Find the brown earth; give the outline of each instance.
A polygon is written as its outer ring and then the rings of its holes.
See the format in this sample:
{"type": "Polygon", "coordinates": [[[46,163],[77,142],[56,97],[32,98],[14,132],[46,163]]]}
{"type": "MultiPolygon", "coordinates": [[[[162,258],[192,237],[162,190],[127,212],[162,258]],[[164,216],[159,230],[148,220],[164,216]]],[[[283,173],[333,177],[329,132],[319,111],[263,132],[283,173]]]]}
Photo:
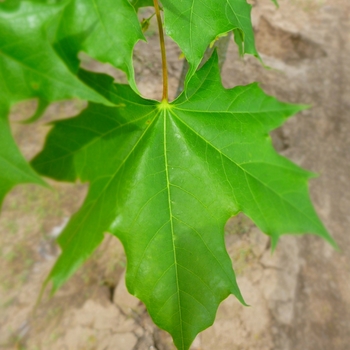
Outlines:
{"type": "MultiPolygon", "coordinates": [[[[264,69],[256,59],[250,57],[240,60],[234,45],[230,46],[223,74],[223,84],[228,87],[259,81],[266,92],[284,101],[312,104],[313,108],[301,113],[274,133],[274,142],[279,151],[307,169],[320,173],[321,177],[311,182],[311,194],[320,216],[334,236],[341,249],[339,253],[315,236],[283,236],[275,253],[271,256],[268,239],[246,217],[240,216],[229,221],[226,228],[226,244],[244,296],[251,307],[246,309],[231,296],[220,305],[215,325],[198,336],[192,349],[248,350],[348,350],[350,346],[350,199],[350,142],[347,136],[350,131],[350,2],[346,0],[280,0],[280,9],[276,9],[269,0],[258,0],[254,3],[253,18],[258,48],[269,70],[264,69]]],[[[58,254],[54,239],[82,201],[86,192],[86,185],[75,186],[50,182],[52,190],[31,186],[18,187],[7,197],[0,222],[0,255],[2,259],[0,273],[0,349],[60,350],[115,349],[121,350],[174,349],[169,336],[155,327],[150,320],[143,305],[127,293],[123,280],[125,259],[122,247],[116,239],[108,237],[89,262],[50,300],[46,295],[34,313],[33,309],[43,281],[58,254]]],[[[39,151],[49,127],[44,124],[51,120],[74,115],[85,106],[80,101],[62,103],[51,106],[41,122],[25,128],[15,122],[30,115],[35,107],[35,103],[25,103],[16,108],[12,116],[14,134],[28,160],[39,151]]],[[[139,87],[145,96],[155,98],[161,95],[160,58],[154,23],[148,32],[149,44],[139,43],[135,51],[135,61],[139,87]]],[[[169,41],[168,49],[171,93],[175,94],[182,63],[179,59],[180,51],[169,41]]],[[[116,79],[124,79],[109,66],[98,66],[85,57],[85,65],[116,75],[116,79]]]]}

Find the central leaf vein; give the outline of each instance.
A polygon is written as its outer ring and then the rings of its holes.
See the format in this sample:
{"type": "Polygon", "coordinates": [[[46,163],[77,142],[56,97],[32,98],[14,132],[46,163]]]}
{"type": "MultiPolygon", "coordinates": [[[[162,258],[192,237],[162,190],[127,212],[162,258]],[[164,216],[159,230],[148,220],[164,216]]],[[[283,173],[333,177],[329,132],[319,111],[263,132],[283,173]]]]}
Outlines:
{"type": "Polygon", "coordinates": [[[182,348],[184,348],[183,329],[183,322],[181,308],[180,292],[178,270],[176,251],[175,238],[175,234],[174,229],[172,208],[171,199],[170,186],[169,169],[168,165],[167,144],[167,113],[164,109],[163,114],[164,130],[163,128],[164,136],[164,156],[165,166],[166,180],[168,196],[168,201],[170,221],[171,233],[172,242],[174,258],[175,274],[177,294],[178,306],[179,311],[180,325],[182,344],[182,348]]]}

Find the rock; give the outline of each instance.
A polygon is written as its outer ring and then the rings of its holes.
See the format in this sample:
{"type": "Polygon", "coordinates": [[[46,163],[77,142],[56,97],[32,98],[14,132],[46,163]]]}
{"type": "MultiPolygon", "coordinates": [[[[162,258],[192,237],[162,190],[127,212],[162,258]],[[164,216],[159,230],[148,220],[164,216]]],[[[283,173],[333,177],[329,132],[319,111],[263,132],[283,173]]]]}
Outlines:
{"type": "Polygon", "coordinates": [[[141,302],[135,297],[130,294],[127,289],[125,283],[125,272],[124,272],[120,279],[118,284],[114,292],[113,300],[114,304],[118,306],[123,312],[126,315],[133,316],[141,313],[141,302]]]}
{"type": "Polygon", "coordinates": [[[87,300],[82,308],[75,311],[75,319],[74,323],[86,327],[91,327],[98,330],[109,329],[113,331],[119,331],[119,325],[122,323],[120,311],[112,304],[104,306],[94,300],[87,300]]]}
{"type": "Polygon", "coordinates": [[[154,345],[153,334],[145,331],[141,337],[139,337],[135,350],[159,350],[154,345]]]}
{"type": "Polygon", "coordinates": [[[62,344],[62,348],[69,350],[73,350],[85,348],[93,346],[97,344],[96,334],[93,329],[88,328],[79,326],[75,326],[68,330],[64,337],[62,344]]]}
{"type": "Polygon", "coordinates": [[[88,300],[81,309],[75,311],[73,322],[73,324],[77,324],[86,327],[90,327],[98,331],[103,330],[109,330],[113,333],[122,333],[133,332],[137,327],[135,320],[132,318],[125,317],[114,304],[107,302],[105,306],[94,300],[88,300]]]}
{"type": "Polygon", "coordinates": [[[199,334],[195,339],[192,344],[190,350],[200,350],[202,349],[201,342],[201,335],[199,334]]]}
{"type": "Polygon", "coordinates": [[[299,250],[296,237],[290,236],[282,238],[277,250],[272,256],[268,251],[263,256],[261,260],[265,268],[261,286],[264,296],[269,305],[270,311],[279,323],[285,325],[289,325],[293,322],[294,312],[294,302],[297,289],[297,284],[299,272],[301,268],[301,262],[299,256],[299,250]]]}
{"type": "Polygon", "coordinates": [[[137,337],[132,333],[126,333],[124,334],[116,334],[111,337],[110,340],[107,350],[133,350],[137,342],[137,337]]]}

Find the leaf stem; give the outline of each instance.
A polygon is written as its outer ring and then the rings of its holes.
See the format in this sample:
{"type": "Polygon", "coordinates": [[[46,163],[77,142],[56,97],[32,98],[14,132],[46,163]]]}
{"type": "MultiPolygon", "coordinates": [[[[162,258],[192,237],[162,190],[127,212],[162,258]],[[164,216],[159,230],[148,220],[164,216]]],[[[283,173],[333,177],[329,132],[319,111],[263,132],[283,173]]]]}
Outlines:
{"type": "Polygon", "coordinates": [[[158,24],[160,43],[162,57],[162,61],[163,83],[163,95],[162,100],[168,102],[168,77],[167,64],[166,53],[164,36],[163,25],[161,17],[159,5],[158,0],[153,0],[158,24]]]}

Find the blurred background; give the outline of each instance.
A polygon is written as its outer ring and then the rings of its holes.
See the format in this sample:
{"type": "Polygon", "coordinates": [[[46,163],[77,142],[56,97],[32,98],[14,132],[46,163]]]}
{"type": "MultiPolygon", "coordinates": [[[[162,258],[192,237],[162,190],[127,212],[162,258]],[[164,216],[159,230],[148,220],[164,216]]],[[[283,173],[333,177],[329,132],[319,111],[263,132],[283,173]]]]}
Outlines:
{"type": "MultiPolygon", "coordinates": [[[[273,133],[273,141],[279,152],[303,167],[321,175],[310,184],[311,195],[320,216],[340,246],[341,251],[336,251],[316,236],[284,236],[272,255],[268,238],[260,232],[249,219],[241,215],[230,220],[226,226],[225,239],[242,292],[250,308],[244,307],[231,296],[220,307],[214,325],[196,338],[191,350],[214,350],[346,350],[350,349],[350,140],[350,22],[350,0],[280,0],[279,10],[268,0],[256,0],[253,4],[253,21],[258,49],[268,69],[263,68],[259,61],[252,57],[239,58],[236,47],[231,42],[223,69],[223,84],[227,87],[258,81],[266,92],[288,102],[310,104],[314,107],[299,114],[273,133]]],[[[87,187],[83,184],[73,185],[49,181],[53,190],[32,186],[19,186],[6,198],[0,220],[0,349],[61,350],[174,350],[171,338],[154,326],[142,304],[127,292],[124,282],[125,258],[122,246],[116,239],[108,235],[96,253],[51,300],[46,293],[34,314],[33,310],[43,282],[59,253],[55,240],[70,217],[83,201],[87,187]]],[[[35,102],[31,101],[16,106],[11,117],[14,135],[25,156],[30,159],[41,149],[51,121],[76,115],[86,105],[78,100],[53,104],[40,121],[26,128],[17,122],[30,116],[35,109],[35,102]]],[[[138,85],[145,98],[160,98],[162,89],[160,53],[156,25],[153,21],[146,34],[149,43],[137,43],[134,56],[138,85]]],[[[177,46],[169,40],[167,44],[171,92],[175,96],[183,63],[177,46]]],[[[125,77],[107,65],[101,65],[82,55],[83,66],[111,74],[119,81],[125,82],[125,77]]],[[[140,14],[140,20],[149,13],[145,8],[140,14]]]]}

